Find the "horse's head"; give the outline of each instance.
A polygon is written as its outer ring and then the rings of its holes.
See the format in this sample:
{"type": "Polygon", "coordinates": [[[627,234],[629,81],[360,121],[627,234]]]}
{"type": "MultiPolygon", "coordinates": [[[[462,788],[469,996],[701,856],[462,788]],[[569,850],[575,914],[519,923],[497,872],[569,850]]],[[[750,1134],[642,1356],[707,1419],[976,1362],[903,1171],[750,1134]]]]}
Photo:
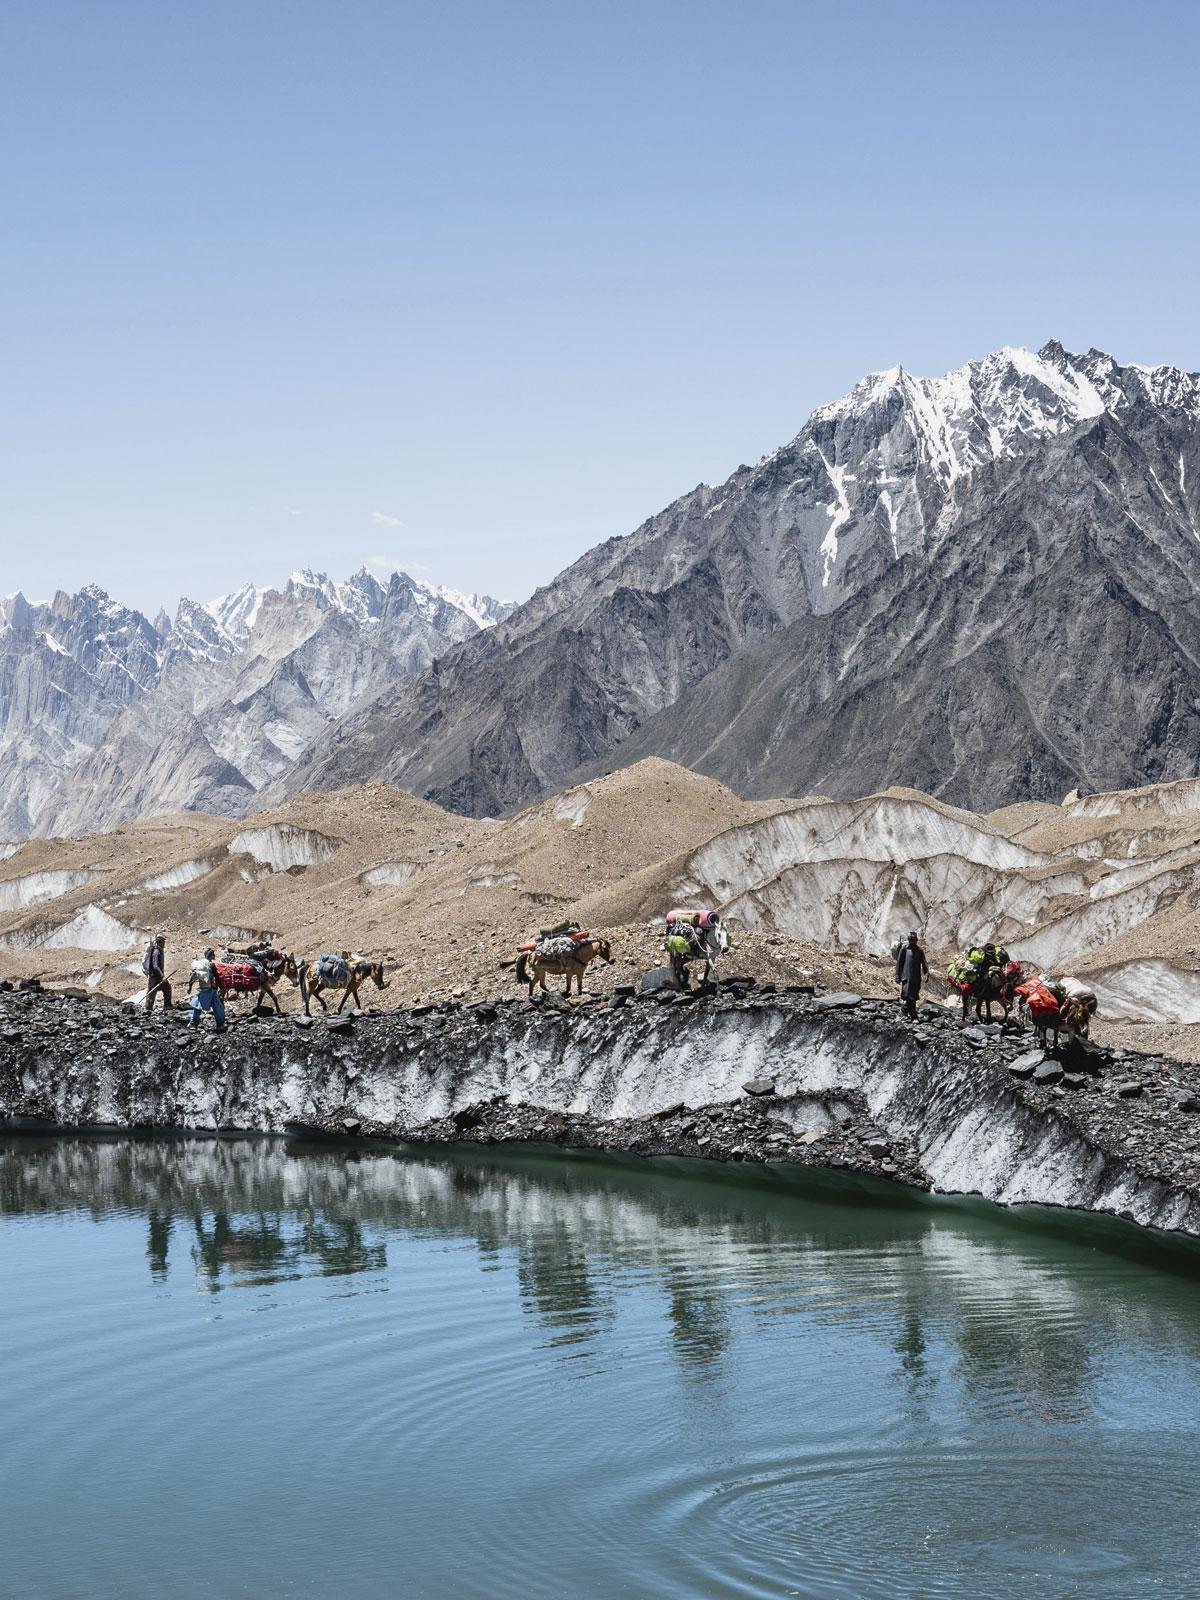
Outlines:
{"type": "Polygon", "coordinates": [[[282,974],[290,980],[294,986],[299,984],[299,966],[293,953],[288,952],[284,954],[281,966],[282,974]]]}
{"type": "Polygon", "coordinates": [[[610,941],[606,939],[597,939],[594,943],[596,952],[600,958],[607,964],[613,964],[610,941]]]}
{"type": "Polygon", "coordinates": [[[384,974],[385,970],[383,962],[369,962],[367,966],[366,975],[370,977],[378,988],[382,990],[387,987],[384,974]]]}

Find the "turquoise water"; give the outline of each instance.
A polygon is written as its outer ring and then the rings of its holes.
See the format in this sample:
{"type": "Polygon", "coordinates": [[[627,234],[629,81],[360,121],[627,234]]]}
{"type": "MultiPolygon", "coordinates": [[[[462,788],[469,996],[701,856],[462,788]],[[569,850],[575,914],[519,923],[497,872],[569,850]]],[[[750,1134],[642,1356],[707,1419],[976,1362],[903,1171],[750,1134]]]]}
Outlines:
{"type": "Polygon", "coordinates": [[[1200,1466],[1200,1284],[1188,1254],[1160,1258],[1126,1229],[1092,1224],[1051,1234],[985,1208],[893,1202],[833,1180],[806,1190],[707,1176],[702,1168],[542,1156],[361,1152],[258,1140],[0,1140],[0,1366],[5,1392],[0,1455],[0,1592],[6,1599],[114,1596],[710,1597],[1189,1596],[1200,1593],[1196,1503],[1200,1466]]]}

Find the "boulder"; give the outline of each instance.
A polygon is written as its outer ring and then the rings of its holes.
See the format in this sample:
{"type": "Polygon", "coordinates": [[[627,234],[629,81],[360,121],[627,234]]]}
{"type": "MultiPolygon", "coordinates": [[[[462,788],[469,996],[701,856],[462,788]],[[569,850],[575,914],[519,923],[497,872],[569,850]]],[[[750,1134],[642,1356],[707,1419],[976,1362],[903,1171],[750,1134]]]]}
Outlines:
{"type": "Polygon", "coordinates": [[[644,995],[656,995],[666,990],[674,990],[674,977],[670,967],[660,967],[645,974],[640,980],[638,992],[644,995]]]}
{"type": "Polygon", "coordinates": [[[1044,1060],[1034,1070],[1032,1080],[1038,1086],[1049,1086],[1058,1084],[1062,1081],[1064,1074],[1063,1069],[1058,1062],[1051,1060],[1044,1060]]]}
{"type": "Polygon", "coordinates": [[[862,996],[848,991],[837,991],[817,997],[814,1002],[814,1006],[819,1009],[824,1010],[847,1009],[857,1007],[862,1004],[862,996]]]}
{"type": "Polygon", "coordinates": [[[740,1086],[746,1094],[756,1097],[765,1097],[775,1095],[775,1084],[773,1079],[767,1078],[757,1078],[744,1083],[740,1086]]]}
{"type": "Polygon", "coordinates": [[[1008,1070],[1015,1077],[1024,1079],[1032,1077],[1035,1071],[1045,1060],[1044,1052],[1040,1050],[1033,1050],[1019,1056],[1009,1063],[1008,1070]]]}
{"type": "Polygon", "coordinates": [[[1145,1086],[1139,1081],[1130,1079],[1119,1082],[1115,1085],[1115,1093],[1122,1098],[1136,1098],[1142,1095],[1145,1086]]]}

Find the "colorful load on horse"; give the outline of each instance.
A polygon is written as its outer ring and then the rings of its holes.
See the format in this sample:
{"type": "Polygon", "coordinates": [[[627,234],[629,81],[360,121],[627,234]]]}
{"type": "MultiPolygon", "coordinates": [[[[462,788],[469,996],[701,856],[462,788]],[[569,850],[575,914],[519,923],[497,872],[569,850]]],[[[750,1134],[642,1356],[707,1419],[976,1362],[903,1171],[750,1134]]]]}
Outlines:
{"type": "Polygon", "coordinates": [[[223,991],[252,992],[261,988],[264,975],[263,966],[249,960],[232,961],[227,958],[216,963],[217,982],[223,991]]]}
{"type": "Polygon", "coordinates": [[[515,969],[516,981],[528,985],[531,1000],[536,986],[546,991],[546,975],[550,973],[565,976],[565,994],[570,996],[573,981],[579,995],[583,994],[583,977],[590,963],[597,959],[612,965],[611,949],[608,941],[571,922],[540,930],[539,937],[519,948],[515,969]]]}
{"type": "Polygon", "coordinates": [[[582,929],[577,922],[568,920],[547,928],[540,929],[536,938],[518,947],[518,954],[535,954],[544,959],[562,959],[570,955],[575,945],[585,942],[591,937],[590,930],[582,929]]]}
{"type": "Polygon", "coordinates": [[[252,992],[263,988],[265,979],[278,975],[288,960],[287,953],[265,944],[237,949],[227,948],[221,961],[216,964],[218,981],[223,991],[252,992]]]}
{"type": "Polygon", "coordinates": [[[974,988],[984,974],[993,969],[1000,969],[1007,980],[1023,976],[1023,970],[1018,963],[1010,961],[1007,950],[1002,946],[989,942],[984,944],[967,947],[951,961],[947,968],[947,974],[951,984],[963,994],[974,988]]]}
{"type": "Polygon", "coordinates": [[[318,956],[316,966],[316,975],[328,986],[343,987],[348,982],[350,956],[346,953],[325,952],[318,956]]]}
{"type": "Polygon", "coordinates": [[[676,908],[667,913],[665,920],[669,927],[673,924],[687,925],[702,929],[715,928],[720,922],[719,913],[712,909],[692,910],[676,908]]]}
{"type": "Polygon", "coordinates": [[[1098,1010],[1098,997],[1093,989],[1072,976],[1054,980],[1043,974],[1018,986],[1017,991],[1034,1026],[1040,1030],[1051,1029],[1057,1034],[1059,1027],[1064,1024],[1072,1034],[1086,1039],[1090,1022],[1098,1010]]]}
{"type": "Polygon", "coordinates": [[[1042,976],[1027,981],[1017,986],[1016,990],[1035,1024],[1041,1026],[1054,1022],[1059,1018],[1061,1010],[1059,997],[1042,976]]]}
{"type": "Polygon", "coordinates": [[[674,908],[666,914],[663,947],[668,955],[675,985],[683,990],[689,987],[687,965],[690,960],[701,959],[705,962],[703,982],[710,982],[715,975],[717,957],[730,947],[730,939],[718,912],[707,908],[696,910],[674,908]]]}

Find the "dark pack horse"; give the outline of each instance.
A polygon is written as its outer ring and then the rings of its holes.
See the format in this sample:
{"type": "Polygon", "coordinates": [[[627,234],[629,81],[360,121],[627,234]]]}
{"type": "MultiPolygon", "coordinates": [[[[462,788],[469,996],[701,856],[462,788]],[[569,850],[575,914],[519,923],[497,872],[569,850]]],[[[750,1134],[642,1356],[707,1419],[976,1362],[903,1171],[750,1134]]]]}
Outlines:
{"type": "Polygon", "coordinates": [[[257,996],[253,1014],[262,1014],[264,1000],[269,999],[274,1006],[275,1014],[282,1015],[282,1009],[273,988],[280,978],[287,977],[295,986],[301,980],[294,956],[290,953],[271,950],[250,958],[235,954],[227,954],[224,960],[216,963],[218,984],[223,1000],[231,993],[252,993],[257,996]]]}
{"type": "Polygon", "coordinates": [[[321,962],[306,961],[299,967],[299,981],[306,1015],[310,1015],[310,1001],[315,998],[325,1012],[329,1009],[320,992],[324,989],[343,989],[342,998],[336,1010],[340,1014],[349,998],[353,1000],[358,1009],[362,1009],[359,991],[362,984],[371,980],[380,991],[386,987],[384,964],[380,961],[362,959],[343,961],[344,979],[320,970],[321,962]]]}
{"type": "Polygon", "coordinates": [[[1016,987],[1023,981],[1025,974],[1019,963],[1009,962],[1003,967],[990,965],[968,986],[961,986],[964,1025],[968,1020],[970,1007],[974,1005],[976,1020],[992,1021],[992,1004],[1000,1004],[1003,1012],[1002,1021],[1007,1022],[1016,1000],[1016,987]]]}

